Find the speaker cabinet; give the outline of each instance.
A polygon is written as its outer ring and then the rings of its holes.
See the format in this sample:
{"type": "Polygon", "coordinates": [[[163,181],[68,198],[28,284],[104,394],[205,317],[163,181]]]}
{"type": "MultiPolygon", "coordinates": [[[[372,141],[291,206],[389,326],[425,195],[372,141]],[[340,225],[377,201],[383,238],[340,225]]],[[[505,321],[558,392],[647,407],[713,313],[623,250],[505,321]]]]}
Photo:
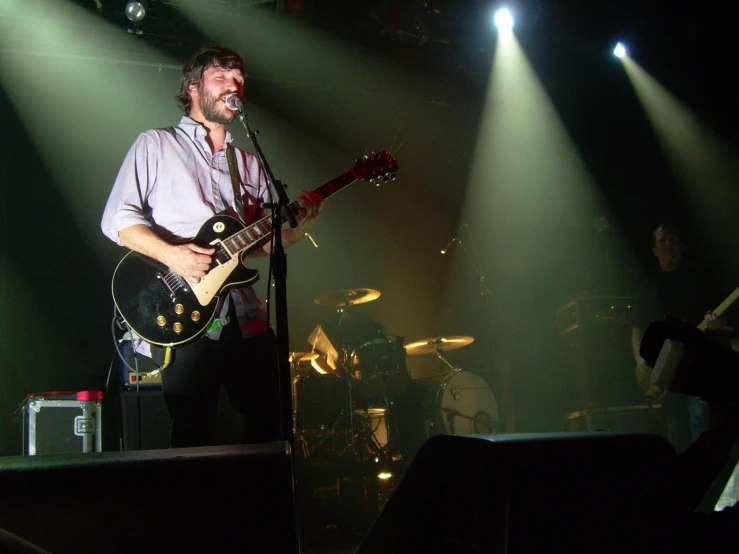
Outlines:
{"type": "Polygon", "coordinates": [[[630,540],[630,529],[624,523],[654,471],[658,461],[676,455],[671,445],[661,436],[608,433],[554,433],[525,435],[438,435],[425,442],[396,490],[354,554],[399,554],[418,551],[426,554],[580,552],[620,552],[619,539],[630,540]]]}
{"type": "Polygon", "coordinates": [[[180,552],[298,552],[298,538],[293,491],[292,461],[288,443],[278,442],[261,445],[228,446],[128,452],[111,452],[0,458],[0,527],[56,554],[180,552]]]}
{"type": "Polygon", "coordinates": [[[137,391],[133,390],[123,391],[119,397],[121,418],[122,450],[148,450],[169,448],[170,442],[169,438],[171,419],[163,395],[162,388],[137,391]]]}

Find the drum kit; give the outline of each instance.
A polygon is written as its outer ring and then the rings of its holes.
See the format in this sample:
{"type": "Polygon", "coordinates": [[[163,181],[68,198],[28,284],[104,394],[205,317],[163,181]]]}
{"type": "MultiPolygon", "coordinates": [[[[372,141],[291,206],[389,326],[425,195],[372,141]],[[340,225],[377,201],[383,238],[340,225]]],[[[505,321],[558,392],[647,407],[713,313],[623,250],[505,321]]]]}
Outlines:
{"type": "Polygon", "coordinates": [[[436,434],[486,434],[498,432],[498,406],[492,389],[481,376],[454,366],[443,356],[446,352],[467,346],[475,340],[470,336],[442,336],[406,343],[404,337],[388,335],[378,322],[353,312],[353,307],[379,298],[381,293],[375,289],[354,288],[332,291],[314,298],[316,304],[336,309],[334,316],[314,329],[308,339],[311,351],[292,352],[290,358],[293,375],[293,419],[298,458],[310,463],[349,461],[354,462],[371,462],[399,460],[411,458],[425,440],[436,434]],[[435,355],[448,369],[427,377],[412,379],[406,363],[407,356],[435,355]]]}

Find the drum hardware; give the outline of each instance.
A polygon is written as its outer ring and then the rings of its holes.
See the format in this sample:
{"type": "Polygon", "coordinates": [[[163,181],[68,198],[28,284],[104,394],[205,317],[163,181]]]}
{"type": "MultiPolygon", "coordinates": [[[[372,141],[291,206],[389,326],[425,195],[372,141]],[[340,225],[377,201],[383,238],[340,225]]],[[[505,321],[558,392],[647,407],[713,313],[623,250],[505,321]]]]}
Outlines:
{"type": "Polygon", "coordinates": [[[330,320],[316,326],[307,340],[312,352],[321,354],[310,361],[313,366],[330,367],[326,375],[312,376],[315,381],[303,381],[295,392],[306,397],[295,401],[295,434],[307,443],[316,435],[322,433],[321,439],[305,448],[307,462],[317,460],[326,452],[325,445],[338,440],[344,447],[330,452],[335,462],[340,454],[342,461],[392,460],[397,453],[393,446],[398,442],[395,427],[389,423],[393,406],[411,383],[407,365],[403,337],[390,338],[378,321],[351,312],[351,306],[372,301],[380,296],[380,292],[373,289],[342,289],[326,293],[314,299],[317,304],[336,308],[336,315],[330,320]],[[342,418],[331,422],[323,415],[325,396],[320,391],[324,378],[342,378],[341,395],[347,411],[342,413],[342,418]]]}
{"type": "Polygon", "coordinates": [[[444,412],[446,416],[447,424],[451,434],[456,434],[455,431],[454,421],[457,416],[462,416],[462,414],[455,410],[448,409],[442,408],[442,412],[444,412]]]}
{"type": "Polygon", "coordinates": [[[387,448],[388,444],[387,429],[385,421],[385,409],[378,409],[375,408],[366,410],[354,410],[356,444],[358,447],[355,452],[358,461],[378,461],[387,457],[387,448]],[[383,428],[384,433],[381,432],[381,425],[383,428]]]}
{"type": "Polygon", "coordinates": [[[318,357],[320,353],[314,352],[298,352],[294,351],[289,353],[289,362],[291,371],[291,375],[293,378],[299,373],[303,373],[311,371],[305,367],[318,357]]]}
{"type": "Polygon", "coordinates": [[[314,352],[291,352],[289,358],[289,362],[292,364],[299,364],[302,362],[309,362],[318,357],[320,353],[314,352]]]}

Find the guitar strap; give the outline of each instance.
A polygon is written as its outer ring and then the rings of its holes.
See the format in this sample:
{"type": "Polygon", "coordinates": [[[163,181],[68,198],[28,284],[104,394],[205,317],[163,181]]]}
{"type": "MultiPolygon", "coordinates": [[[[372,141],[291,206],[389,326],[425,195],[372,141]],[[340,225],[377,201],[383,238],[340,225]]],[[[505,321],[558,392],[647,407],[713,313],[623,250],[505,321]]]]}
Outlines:
{"type": "Polygon", "coordinates": [[[233,208],[242,224],[246,224],[245,220],[243,202],[240,192],[240,185],[238,177],[238,170],[235,157],[235,149],[230,145],[228,145],[226,153],[227,157],[234,198],[233,208]]]}

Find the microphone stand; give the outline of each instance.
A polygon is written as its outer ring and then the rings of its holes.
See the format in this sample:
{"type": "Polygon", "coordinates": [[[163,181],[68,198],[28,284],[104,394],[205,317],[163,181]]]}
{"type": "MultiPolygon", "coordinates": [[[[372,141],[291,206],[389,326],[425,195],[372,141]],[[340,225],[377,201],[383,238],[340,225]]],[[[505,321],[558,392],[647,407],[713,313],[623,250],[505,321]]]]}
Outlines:
{"type": "Polygon", "coordinates": [[[255,153],[266,176],[273,202],[264,205],[272,209],[272,224],[273,244],[271,256],[275,286],[275,303],[276,329],[278,348],[278,367],[282,438],[294,448],[293,414],[289,354],[289,340],[286,285],[287,271],[287,261],[281,235],[283,216],[293,229],[297,226],[297,221],[289,206],[290,202],[282,182],[275,179],[256,138],[257,132],[252,131],[248,124],[242,102],[238,99],[235,103],[239,112],[239,119],[254,147],[255,153]]]}
{"type": "Polygon", "coordinates": [[[492,305],[498,310],[498,305],[492,296],[489,289],[486,285],[482,266],[472,233],[469,227],[466,223],[462,223],[459,227],[456,235],[450,242],[449,246],[441,251],[444,255],[454,241],[461,246],[468,260],[478,283],[479,289],[479,295],[483,297],[488,308],[492,305]],[[466,248],[465,243],[460,239],[461,231],[466,227],[471,251],[466,248]]]}
{"type": "MultiPolygon", "coordinates": [[[[487,315],[486,321],[487,325],[485,332],[488,336],[488,344],[493,342],[493,327],[497,314],[501,313],[501,306],[488,288],[483,270],[483,265],[480,259],[472,231],[467,224],[463,223],[459,228],[458,235],[455,236],[456,242],[463,250],[478,284],[478,294],[482,299],[483,307],[487,315]],[[467,240],[463,241],[460,237],[462,228],[467,228],[467,240]],[[469,243],[470,249],[466,248],[465,243],[469,243]]],[[[501,363],[493,362],[493,370],[497,380],[497,388],[494,382],[490,383],[494,393],[500,393],[499,419],[504,419],[507,427],[509,419],[512,427],[515,421],[512,386],[509,362],[510,355],[505,350],[501,355],[505,361],[501,363]]]]}

